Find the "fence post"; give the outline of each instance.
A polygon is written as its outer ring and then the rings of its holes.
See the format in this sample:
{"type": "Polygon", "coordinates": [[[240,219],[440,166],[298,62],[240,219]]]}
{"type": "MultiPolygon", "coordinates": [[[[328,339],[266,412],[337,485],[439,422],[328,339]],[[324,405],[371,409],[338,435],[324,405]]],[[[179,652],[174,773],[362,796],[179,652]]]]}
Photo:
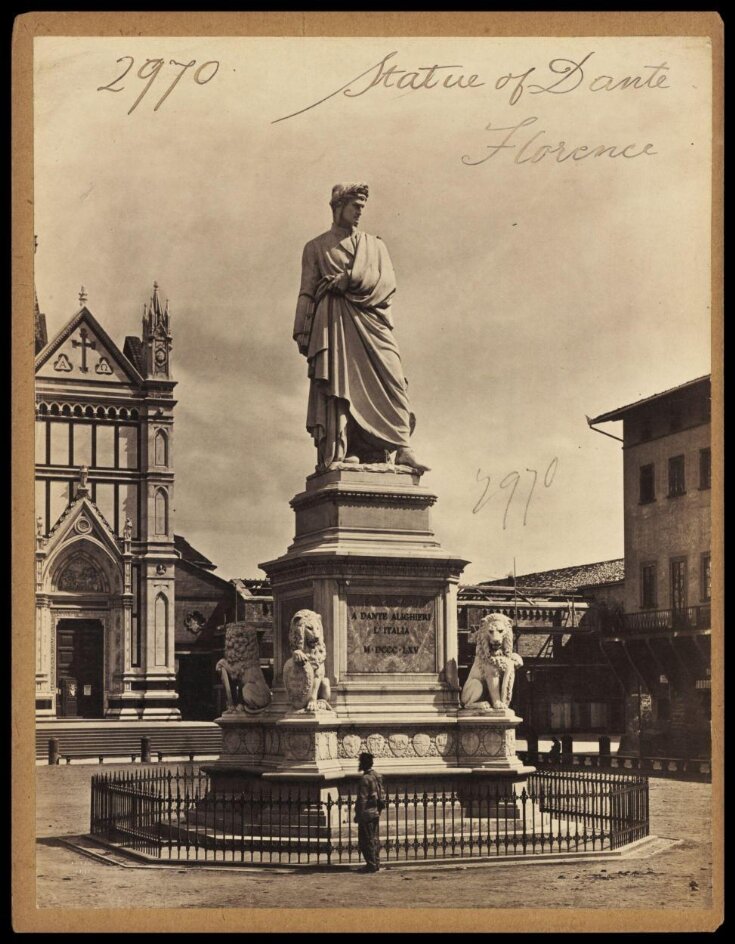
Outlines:
{"type": "Polygon", "coordinates": [[[529,731],[526,736],[527,748],[526,764],[534,765],[538,763],[538,735],[534,732],[529,731]]]}
{"type": "Polygon", "coordinates": [[[561,739],[562,749],[561,748],[562,759],[565,761],[571,761],[573,753],[573,737],[570,735],[563,735],[561,739]]]}
{"type": "Polygon", "coordinates": [[[59,751],[58,738],[53,737],[48,740],[48,765],[57,765],[59,762],[59,751]]]}
{"type": "Polygon", "coordinates": [[[141,739],[141,763],[150,763],[151,759],[150,738],[144,735],[141,739]]]}
{"type": "Polygon", "coordinates": [[[599,736],[599,755],[598,762],[599,766],[610,767],[611,746],[611,742],[609,737],[605,735],[599,736]]]}

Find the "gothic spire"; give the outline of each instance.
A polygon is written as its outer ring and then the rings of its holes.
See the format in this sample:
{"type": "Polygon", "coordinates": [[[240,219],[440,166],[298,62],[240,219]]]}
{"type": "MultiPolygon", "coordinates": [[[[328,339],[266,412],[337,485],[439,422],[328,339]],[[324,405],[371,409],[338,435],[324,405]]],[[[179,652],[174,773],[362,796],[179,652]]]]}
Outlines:
{"type": "MultiPolygon", "coordinates": [[[[47,344],[48,340],[45,315],[40,312],[34,277],[34,345],[35,353],[38,354],[47,344]]],[[[34,257],[38,244],[38,238],[34,234],[34,257]]]]}
{"type": "Polygon", "coordinates": [[[153,282],[153,293],[147,306],[144,306],[144,318],[143,322],[144,330],[144,334],[154,334],[154,333],[167,335],[169,331],[169,323],[168,300],[163,307],[159,295],[159,285],[157,281],[153,282]]]}
{"type": "Polygon", "coordinates": [[[170,356],[171,344],[170,321],[168,306],[168,300],[163,306],[160,298],[158,281],[153,282],[153,293],[147,306],[144,306],[143,325],[143,345],[146,352],[146,376],[170,377],[170,356]]]}

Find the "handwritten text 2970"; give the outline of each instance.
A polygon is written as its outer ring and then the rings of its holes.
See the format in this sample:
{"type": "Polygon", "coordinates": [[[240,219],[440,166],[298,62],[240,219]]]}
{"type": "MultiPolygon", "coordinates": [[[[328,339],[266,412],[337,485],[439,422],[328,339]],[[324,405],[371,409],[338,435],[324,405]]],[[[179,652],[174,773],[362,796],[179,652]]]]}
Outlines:
{"type": "MultiPolygon", "coordinates": [[[[499,484],[500,489],[510,489],[503,516],[503,529],[506,530],[508,513],[514,496],[521,477],[518,471],[514,470],[506,475],[499,484]]],[[[491,476],[482,474],[482,469],[477,469],[476,482],[484,481],[485,485],[482,494],[472,509],[473,514],[480,512],[496,492],[490,492],[491,476]]],[[[538,479],[538,470],[526,468],[526,472],[532,474],[532,480],[525,504],[523,516],[523,525],[526,525],[529,508],[538,479]]],[[[559,463],[558,457],[554,457],[549,464],[543,476],[543,486],[548,489],[554,481],[559,463]]]]}
{"type": "MultiPolygon", "coordinates": [[[[164,68],[164,58],[154,58],[145,60],[133,75],[146,83],[142,90],[129,109],[127,115],[131,114],[145,96],[164,68]]],[[[187,71],[197,65],[196,60],[181,62],[171,59],[166,70],[166,77],[170,79],[169,85],[154,106],[153,111],[157,111],[172,92],[187,71]]],[[[119,75],[107,84],[98,87],[96,91],[122,92],[126,86],[121,84],[131,71],[135,63],[134,56],[123,56],[115,61],[119,64],[127,60],[128,64],[119,75]]],[[[191,74],[195,84],[202,86],[210,82],[218,72],[220,63],[215,60],[201,63],[191,74]]]]}

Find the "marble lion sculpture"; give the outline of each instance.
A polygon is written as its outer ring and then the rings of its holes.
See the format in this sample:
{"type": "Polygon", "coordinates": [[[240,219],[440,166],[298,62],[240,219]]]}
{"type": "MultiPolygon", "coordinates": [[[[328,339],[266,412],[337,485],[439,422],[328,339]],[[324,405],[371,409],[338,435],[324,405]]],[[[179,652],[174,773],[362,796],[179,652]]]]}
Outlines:
{"type": "Polygon", "coordinates": [[[245,711],[251,713],[261,711],[269,705],[272,696],[260,666],[258,641],[256,628],[240,623],[231,623],[226,626],[225,643],[225,657],[217,662],[216,669],[221,675],[227,701],[227,711],[245,711]]]}
{"type": "Polygon", "coordinates": [[[328,702],[331,692],[329,679],[325,677],[326,648],[321,616],[313,611],[305,609],[296,612],[291,621],[289,631],[289,645],[292,653],[283,670],[283,676],[285,687],[292,705],[297,711],[312,712],[319,710],[332,710],[328,702]]]}
{"type": "Polygon", "coordinates": [[[510,706],[515,675],[515,668],[523,664],[521,657],[513,651],[513,636],[511,620],[503,614],[496,613],[483,617],[474,636],[476,647],[475,658],[467,680],[461,692],[461,703],[465,707],[504,709],[510,706]],[[483,698],[489,696],[490,706],[483,698]]]}

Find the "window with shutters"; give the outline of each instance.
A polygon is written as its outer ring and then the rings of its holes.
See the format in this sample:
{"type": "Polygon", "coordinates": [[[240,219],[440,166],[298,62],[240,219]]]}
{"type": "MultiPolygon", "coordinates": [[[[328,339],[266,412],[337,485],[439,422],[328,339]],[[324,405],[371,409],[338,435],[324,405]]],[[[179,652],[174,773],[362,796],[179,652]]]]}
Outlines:
{"type": "Polygon", "coordinates": [[[647,464],[640,467],[640,474],[639,479],[640,483],[639,496],[639,500],[641,504],[649,503],[655,501],[655,468],[654,464],[647,464]]]}
{"type": "Polygon", "coordinates": [[[657,582],[656,563],[645,563],[641,565],[641,605],[642,609],[656,608],[657,604],[657,582]]]}
{"type": "Polygon", "coordinates": [[[669,497],[676,497],[685,494],[686,490],[685,481],[685,459],[684,454],[669,458],[668,465],[668,483],[669,487],[668,492],[669,497]]]}
{"type": "Polygon", "coordinates": [[[700,564],[700,600],[703,602],[709,602],[711,599],[711,554],[707,552],[701,555],[700,564]]]}
{"type": "Polygon", "coordinates": [[[676,613],[686,611],[687,603],[687,563],[686,558],[675,558],[670,561],[670,581],[671,609],[676,613]]]}

